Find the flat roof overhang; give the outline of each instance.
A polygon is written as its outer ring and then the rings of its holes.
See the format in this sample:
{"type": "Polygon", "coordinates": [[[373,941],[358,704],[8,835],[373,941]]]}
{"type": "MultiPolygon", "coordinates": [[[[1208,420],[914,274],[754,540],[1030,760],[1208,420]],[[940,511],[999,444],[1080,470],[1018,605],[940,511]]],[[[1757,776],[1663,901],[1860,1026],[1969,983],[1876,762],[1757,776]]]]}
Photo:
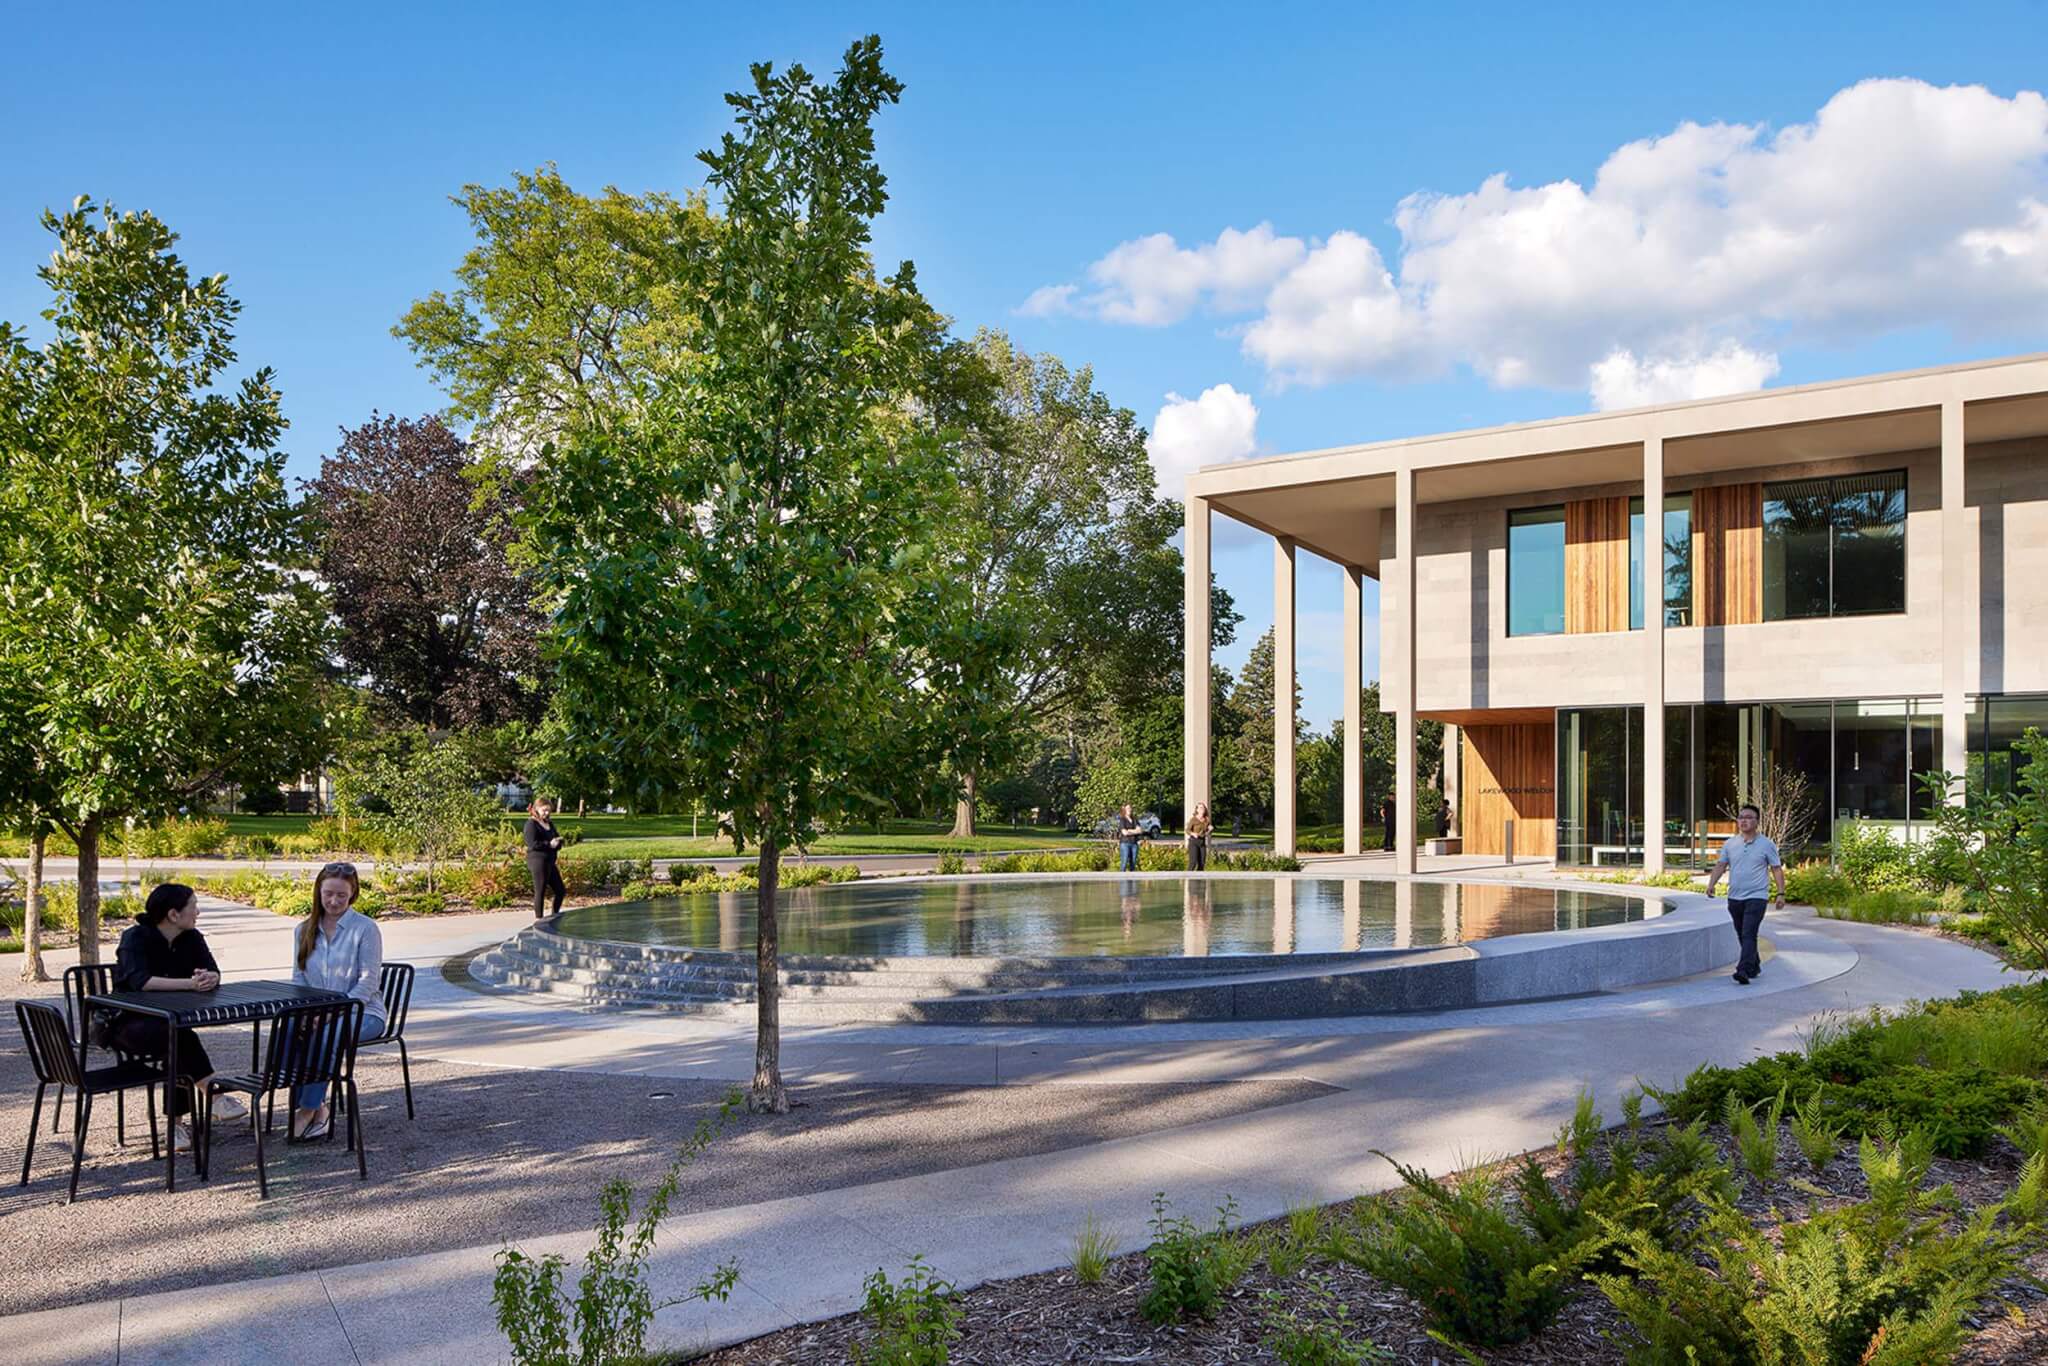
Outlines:
{"type": "Polygon", "coordinates": [[[1642,443],[1655,436],[1664,439],[1666,479],[1743,469],[1939,447],[1941,404],[1954,398],[1965,402],[1966,442],[1976,444],[2048,435],[2048,353],[1651,407],[1336,448],[1206,467],[1187,477],[1186,496],[1208,498],[1212,509],[1327,558],[1378,576],[1381,513],[1393,506],[1395,470],[1415,469],[1417,502],[1447,502],[1640,480],[1642,443]]]}

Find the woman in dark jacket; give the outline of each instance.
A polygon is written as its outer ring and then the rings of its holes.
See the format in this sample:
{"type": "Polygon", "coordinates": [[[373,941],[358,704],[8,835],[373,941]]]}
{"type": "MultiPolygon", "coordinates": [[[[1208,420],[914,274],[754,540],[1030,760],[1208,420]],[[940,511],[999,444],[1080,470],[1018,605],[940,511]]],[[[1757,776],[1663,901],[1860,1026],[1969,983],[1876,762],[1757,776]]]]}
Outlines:
{"type": "Polygon", "coordinates": [[[529,819],[524,823],[523,834],[527,865],[534,884],[534,914],[537,919],[547,913],[546,906],[550,893],[552,897],[552,912],[559,915],[566,889],[558,865],[558,853],[563,841],[552,823],[552,804],[543,797],[529,806],[529,819]]]}
{"type": "MultiPolygon", "coordinates": [[[[136,923],[123,934],[117,949],[115,983],[118,990],[211,992],[221,984],[218,965],[196,924],[200,913],[195,891],[184,884],[168,883],[153,888],[136,923]]],[[[123,1013],[114,1027],[111,1041],[114,1047],[129,1054],[161,1058],[168,1052],[168,1024],[159,1018],[123,1013]]],[[[195,1030],[181,1029],[178,1038],[180,1080],[194,1088],[203,1086],[215,1071],[195,1030]]],[[[190,1143],[185,1086],[169,1086],[166,1110],[174,1120],[175,1142],[190,1143]]],[[[231,1119],[246,1113],[232,1097],[223,1096],[216,1102],[215,1117],[231,1119]]]]}

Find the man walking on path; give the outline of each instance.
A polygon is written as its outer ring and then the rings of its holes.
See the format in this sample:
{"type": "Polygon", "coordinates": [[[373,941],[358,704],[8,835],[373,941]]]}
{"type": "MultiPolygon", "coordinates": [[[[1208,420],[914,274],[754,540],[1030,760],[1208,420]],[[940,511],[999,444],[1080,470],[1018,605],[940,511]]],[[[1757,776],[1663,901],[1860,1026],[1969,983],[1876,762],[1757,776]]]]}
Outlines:
{"type": "Polygon", "coordinates": [[[1766,899],[1775,883],[1777,910],[1784,908],[1786,880],[1780,853],[1773,841],[1757,832],[1761,813],[1755,805],[1743,804],[1738,813],[1738,835],[1724,842],[1710,875],[1705,894],[1711,898],[1724,871],[1729,877],[1727,906],[1742,947],[1733,980],[1744,985],[1761,973],[1757,937],[1766,909],[1766,899]]]}

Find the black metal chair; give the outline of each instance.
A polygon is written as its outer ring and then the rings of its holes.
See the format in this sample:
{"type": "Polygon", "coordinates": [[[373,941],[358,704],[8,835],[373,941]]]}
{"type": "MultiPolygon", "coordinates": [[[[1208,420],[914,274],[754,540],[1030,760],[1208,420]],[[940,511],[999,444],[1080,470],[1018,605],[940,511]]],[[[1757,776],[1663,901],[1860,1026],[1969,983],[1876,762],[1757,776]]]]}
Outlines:
{"type": "MultiPolygon", "coordinates": [[[[75,1049],[86,1037],[90,1022],[88,1009],[84,1005],[85,996],[109,993],[115,989],[115,964],[79,964],[65,969],[62,977],[65,1021],[75,1049]]],[[[125,1147],[125,1092],[117,1093],[117,1143],[125,1147]]],[[[65,1086],[59,1085],[53,1110],[52,1135],[59,1132],[65,1086]]],[[[156,1094],[153,1082],[147,1090],[153,1122],[156,1111],[156,1094]]],[[[132,1061],[134,1056],[118,1049],[111,1049],[118,1061],[132,1061]]]]}
{"type": "MultiPolygon", "coordinates": [[[[378,1036],[358,1040],[357,1050],[396,1043],[400,1052],[403,1083],[409,1121],[416,1117],[409,1068],[409,1058],[403,1032],[407,1019],[415,975],[415,967],[407,962],[384,963],[380,976],[380,991],[385,1009],[383,1028],[378,1036]]],[[[275,1094],[266,1101],[265,1125],[274,1126],[275,1094]]]]}
{"type": "MultiPolygon", "coordinates": [[[[274,1017],[262,1066],[249,1074],[230,1076],[217,1074],[208,1081],[197,1145],[202,1179],[210,1167],[214,1099],[229,1091],[248,1095],[252,1117],[265,1098],[306,1084],[326,1083],[332,1096],[338,1090],[347,1098],[349,1149],[357,1154],[360,1180],[368,1179],[353,1072],[362,1004],[354,999],[296,1006],[274,1017]]],[[[268,1198],[264,1135],[267,1125],[254,1125],[260,1197],[268,1198]]],[[[331,1140],[334,1131],[331,1124],[327,1136],[331,1140]]]]}
{"type": "Polygon", "coordinates": [[[409,1059],[403,1034],[414,983],[415,969],[410,963],[384,963],[380,978],[380,989],[385,1009],[383,1029],[378,1036],[359,1041],[358,1048],[396,1044],[401,1056],[401,1064],[408,1120],[416,1118],[409,1069],[409,1059]]]}
{"type": "MultiPolygon", "coordinates": [[[[111,1092],[118,1094],[137,1086],[152,1086],[163,1078],[161,1070],[148,1062],[128,1057],[109,1067],[81,1070],[78,1049],[64,1014],[52,1005],[34,1001],[16,1001],[16,1010],[37,1084],[20,1184],[28,1185],[43,1096],[48,1086],[69,1087],[76,1093],[73,1123],[73,1156],[67,1201],[75,1200],[93,1097],[111,1092]]],[[[149,1110],[153,1159],[161,1152],[154,1103],[149,1110]]]]}

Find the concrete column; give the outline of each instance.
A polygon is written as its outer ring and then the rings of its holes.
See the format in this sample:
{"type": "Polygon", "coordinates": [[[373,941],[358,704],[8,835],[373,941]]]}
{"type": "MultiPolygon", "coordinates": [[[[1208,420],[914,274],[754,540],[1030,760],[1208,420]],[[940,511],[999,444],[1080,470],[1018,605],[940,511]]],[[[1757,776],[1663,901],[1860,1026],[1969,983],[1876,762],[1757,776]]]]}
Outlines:
{"type": "Polygon", "coordinates": [[[1185,503],[1184,554],[1184,760],[1183,819],[1200,803],[1211,801],[1211,521],[1208,500],[1190,496],[1185,503]]]}
{"type": "Polygon", "coordinates": [[[1280,855],[1296,854],[1296,801],[1297,788],[1295,735],[1297,718],[1295,701],[1296,639],[1295,545],[1290,539],[1276,537],[1274,561],[1274,797],[1274,851],[1280,855]]]}
{"type": "MultiPolygon", "coordinates": [[[[1395,681],[1396,750],[1395,835],[1396,873],[1412,874],[1416,867],[1416,629],[1415,471],[1405,465],[1395,471],[1396,570],[1393,596],[1396,600],[1395,631],[1392,643],[1396,658],[1395,681]]],[[[1382,612],[1386,611],[1386,583],[1383,577],[1382,612]]],[[[1382,668],[1383,682],[1389,670],[1382,668]]]]}
{"type": "MultiPolygon", "coordinates": [[[[1967,521],[1965,470],[1965,411],[1961,399],[1948,399],[1941,404],[1941,481],[1942,695],[1941,699],[1942,737],[1941,769],[1959,776],[1966,772],[1968,711],[1965,687],[1967,625],[1972,607],[1964,574],[1972,552],[1971,529],[1967,521]]],[[[1959,783],[1947,793],[1949,802],[1960,804],[1965,792],[1959,783]]]]}
{"type": "Polygon", "coordinates": [[[1362,572],[1357,566],[1345,566],[1343,584],[1343,670],[1344,704],[1343,718],[1344,754],[1344,853],[1354,856],[1362,854],[1365,810],[1362,767],[1362,572]]]}
{"type": "Polygon", "coordinates": [[[1448,836],[1454,838],[1462,838],[1461,813],[1461,785],[1462,747],[1460,728],[1456,725],[1446,724],[1443,731],[1443,752],[1441,761],[1448,836]]]}
{"type": "Polygon", "coordinates": [[[1643,442],[1644,536],[1642,657],[1644,673],[1644,748],[1640,768],[1642,788],[1645,875],[1656,875],[1665,869],[1665,696],[1666,690],[1662,550],[1662,506],[1664,499],[1664,470],[1662,438],[1654,435],[1643,442]]]}

